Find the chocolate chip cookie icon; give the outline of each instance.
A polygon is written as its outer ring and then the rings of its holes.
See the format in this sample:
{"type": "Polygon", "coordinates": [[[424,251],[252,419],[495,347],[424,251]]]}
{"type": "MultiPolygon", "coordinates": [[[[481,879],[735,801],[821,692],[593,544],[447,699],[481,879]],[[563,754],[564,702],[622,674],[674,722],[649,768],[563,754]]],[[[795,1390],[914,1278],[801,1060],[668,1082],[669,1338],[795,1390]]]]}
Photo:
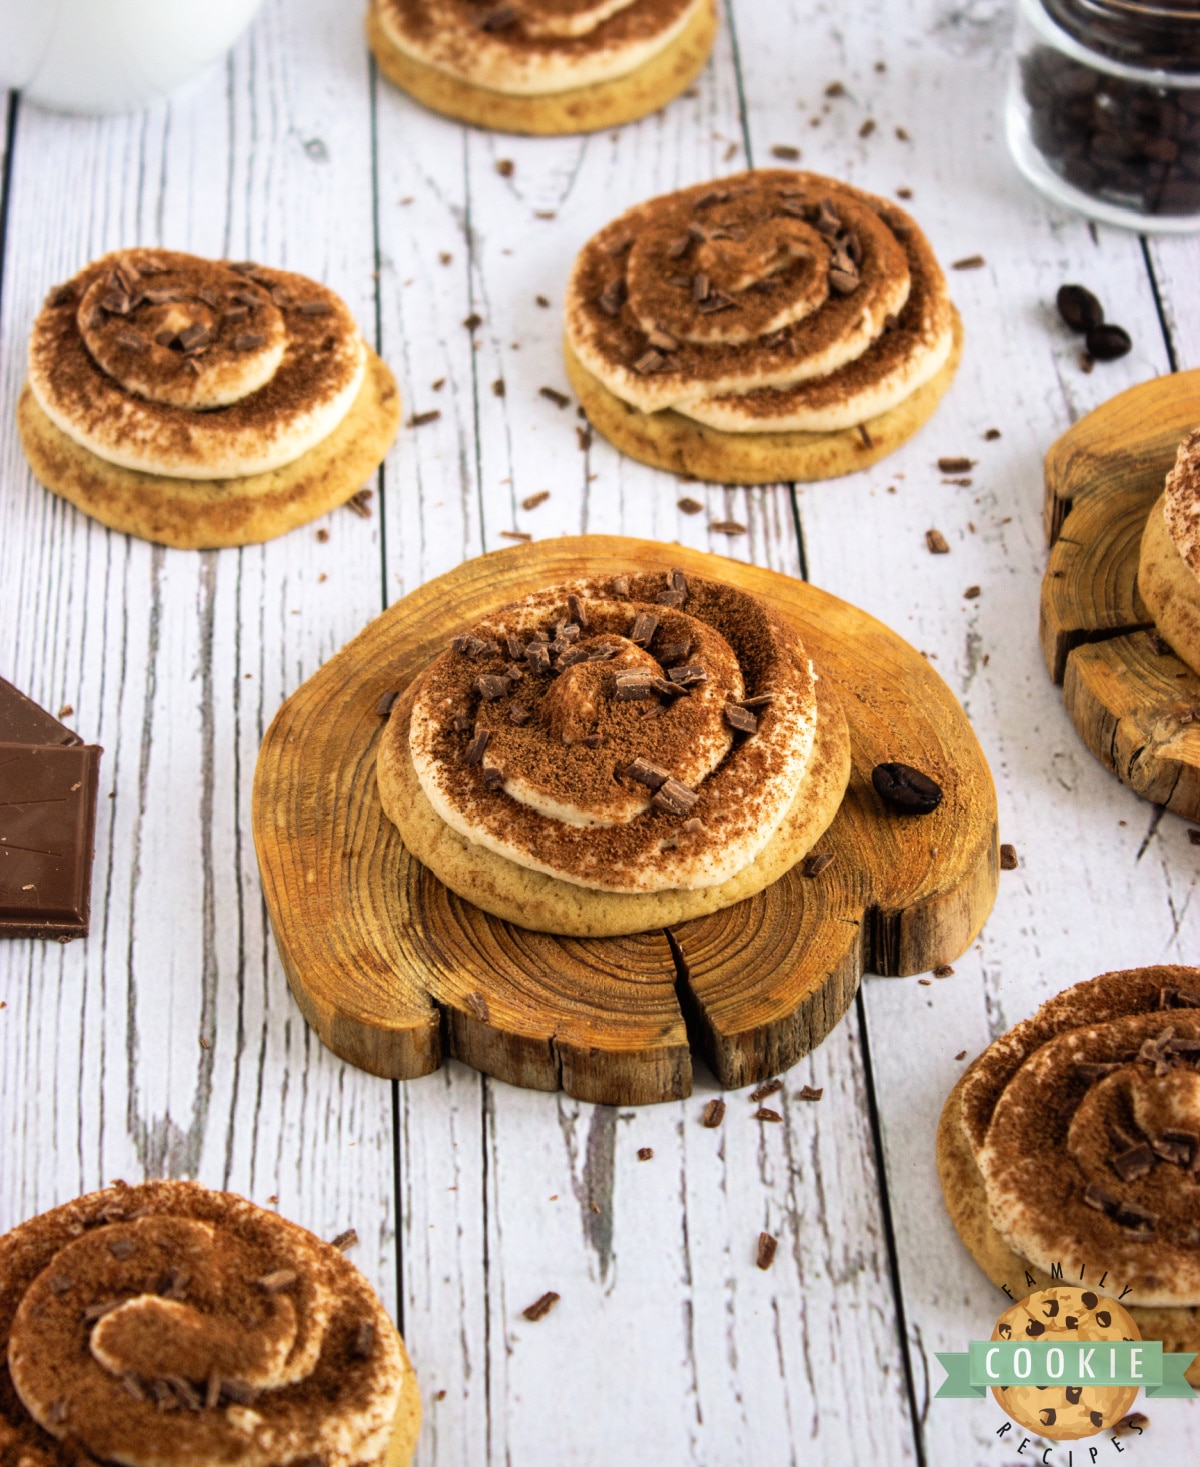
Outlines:
{"type": "MultiPolygon", "coordinates": [[[[1002,1314],[991,1336],[993,1340],[1045,1341],[1066,1346],[1077,1342],[1141,1340],[1141,1333],[1128,1311],[1115,1300],[1092,1291],[1062,1285],[1034,1293],[1002,1314]]],[[[1045,1386],[1017,1385],[993,1387],[992,1394],[1004,1411],[1021,1426],[1046,1439],[1075,1440],[1091,1436],[1119,1422],[1131,1409],[1138,1395],[1138,1386],[1095,1386],[1089,1385],[1045,1386]]]]}

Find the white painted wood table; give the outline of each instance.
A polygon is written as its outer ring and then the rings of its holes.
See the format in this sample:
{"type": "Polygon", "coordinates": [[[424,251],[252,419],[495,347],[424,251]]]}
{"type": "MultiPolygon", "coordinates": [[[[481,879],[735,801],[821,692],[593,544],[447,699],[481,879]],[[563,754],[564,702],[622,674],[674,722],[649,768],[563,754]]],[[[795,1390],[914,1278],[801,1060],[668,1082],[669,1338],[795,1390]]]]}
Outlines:
{"type": "MultiPolygon", "coordinates": [[[[1200,957],[1199,863],[1183,823],[1144,804],[1100,769],[1078,741],[1037,651],[1042,453],[1075,417],[1122,387],[1200,360],[1200,240],[1147,243],[1058,212],[1030,191],[1007,160],[1002,123],[1008,0],[731,0],[713,61],[692,93],[644,123],[586,139],[522,140],[466,130],[421,111],[376,75],[346,0],[272,0],[227,62],[184,95],[137,117],[96,121],[54,116],[9,99],[0,306],[0,671],[105,747],[89,940],[0,944],[0,1230],[116,1176],[183,1175],[239,1190],[330,1237],[351,1224],[363,1239],[355,1256],[397,1316],[418,1367],[426,1409],[420,1467],[922,1463],[951,1467],[1029,1460],[993,1436],[1003,1418],[992,1404],[930,1402],[942,1376],[933,1351],[959,1348],[996,1318],[998,1297],[959,1245],[942,1208],[932,1153],[936,1117],[961,1063],[1053,991],[1109,968],[1200,957]],[[317,1043],[293,1004],[265,922],[247,816],[257,746],[279,703],[385,605],[517,528],[538,538],[594,530],[677,540],[800,575],[871,610],[926,652],[967,708],[994,769],[1004,838],[1021,852],[982,937],[946,982],[870,978],[837,1032],[786,1077],[780,1127],[756,1124],[747,1095],[733,1093],[720,1131],[699,1126],[711,1078],[686,1102],[627,1112],[514,1089],[450,1063],[433,1077],[396,1085],[348,1069],[317,1043]],[[559,349],[561,295],[576,248],[610,216],[643,197],[770,159],[777,147],[800,147],[804,164],[893,196],[902,188],[945,262],[982,253],[987,266],[950,275],[968,334],[962,373],[930,427],[883,466],[837,483],[745,491],[687,485],[622,459],[600,440],[581,452],[574,415],[538,393],[566,387],[559,349]],[[313,274],[342,293],[401,381],[407,414],[441,410],[437,421],[403,432],[380,477],[370,520],[343,510],[266,546],[203,555],[166,551],[104,531],[33,482],[12,424],[28,328],[46,289],[104,250],[140,242],[256,259],[313,274]],[[1087,376],[1051,305],[1059,283],[1087,282],[1136,341],[1132,354],[1087,376]],[[944,483],[935,462],[947,453],[980,459],[969,486],[944,483]],[[536,1325],[520,1311],[551,1287],[562,1302],[536,1325]],[[754,1267],[760,1229],[781,1238],[771,1271],[754,1267]],[[707,530],[727,518],[750,527],[735,540],[707,530]],[[951,554],[926,553],[928,527],[944,532],[951,554]],[[694,519],[675,508],[683,492],[706,500],[694,519]],[[819,1105],[794,1100],[804,1082],[825,1088],[819,1105]]],[[[1152,1431],[1130,1458],[1180,1464],[1200,1455],[1200,1407],[1150,1405],[1152,1431]]]]}

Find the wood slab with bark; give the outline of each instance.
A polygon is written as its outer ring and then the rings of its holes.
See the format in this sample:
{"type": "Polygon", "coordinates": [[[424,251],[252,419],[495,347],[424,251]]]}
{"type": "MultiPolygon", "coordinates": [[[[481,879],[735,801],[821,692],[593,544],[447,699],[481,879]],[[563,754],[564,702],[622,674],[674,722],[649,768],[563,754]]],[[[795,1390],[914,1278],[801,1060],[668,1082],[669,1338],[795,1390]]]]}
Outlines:
{"type": "Polygon", "coordinates": [[[254,780],[253,827],[268,910],[292,991],[310,1024],[333,1051],[372,1073],[408,1078],[434,1071],[448,1054],[512,1083],[612,1104],[650,1103],[690,1094],[693,1050],[699,1050],[725,1087],[740,1086],[784,1070],[822,1041],[852,1002],[862,971],[907,975],[948,963],[975,938],[993,905],[998,877],[997,811],[990,771],[961,707],[925,659],[875,619],[805,582],[682,547],[612,536],[579,536],[516,547],[470,561],[396,602],[287,700],[267,732],[254,780]],[[726,580],[768,601],[798,628],[819,669],[839,692],[850,728],[854,772],[842,807],[817,849],[834,857],[816,876],[805,876],[803,862],[763,893],[711,916],[628,938],[568,939],[527,931],[483,912],[454,895],[408,854],[380,806],[374,775],[381,696],[404,687],[463,628],[500,605],[568,577],[673,567],[726,580]],[[941,807],[926,817],[888,812],[870,785],[871,769],[885,760],[899,760],[928,772],[945,790],[941,807]]]}
{"type": "Polygon", "coordinates": [[[1200,819],[1200,681],[1154,632],[1154,622],[1136,587],[1142,532],[1183,436],[1200,422],[1200,370],[1156,379],[1123,392],[1088,414],[1052,445],[1045,462],[1045,520],[1051,551],[1041,593],[1040,642],[1054,683],[1062,684],[1065,705],[1085,744],[1102,764],[1144,798],[1189,819],[1200,819]]]}

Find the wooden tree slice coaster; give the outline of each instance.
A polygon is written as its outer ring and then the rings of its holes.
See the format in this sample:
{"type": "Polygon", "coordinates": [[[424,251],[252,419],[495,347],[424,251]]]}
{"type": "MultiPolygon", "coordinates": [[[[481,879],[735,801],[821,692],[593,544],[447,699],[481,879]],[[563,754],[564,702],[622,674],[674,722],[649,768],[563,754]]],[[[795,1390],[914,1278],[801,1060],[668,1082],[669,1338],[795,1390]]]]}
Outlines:
{"type": "Polygon", "coordinates": [[[1102,764],[1141,796],[1191,820],[1200,819],[1200,681],[1155,634],[1153,619],[1139,596],[1136,583],[1142,533],[1182,438],[1200,422],[1200,369],[1153,380],[1122,393],[1081,419],[1053,445],[1046,458],[1044,516],[1051,551],[1041,594],[1040,641],[1052,680],[1063,685],[1065,707],[1085,743],[1102,764]]]}
{"type": "Polygon", "coordinates": [[[407,596],[373,622],[285,702],[264,739],[254,780],[253,828],[267,906],[289,982],[304,1015],[326,1045],[355,1065],[380,1075],[408,1079],[435,1070],[448,1055],[513,1083],[606,1103],[637,1105],[690,1094],[693,1052],[700,1052],[727,1088],[757,1081],[787,1068],[829,1034],[854,997],[862,970],[909,975],[951,961],[971,943],[992,908],[998,880],[997,810],[990,772],[965,715],[945,684],[914,649],[872,617],[802,581],[712,555],[635,539],[585,535],[519,546],[472,560],[407,596]],[[508,601],[576,576],[673,568],[737,585],[771,604],[797,626],[819,670],[837,688],[849,723],[854,767],[846,799],[817,849],[834,857],[814,878],[798,867],[760,894],[724,911],[662,931],[618,938],[570,939],[524,930],[460,900],[410,856],[380,807],[374,773],[381,696],[403,688],[465,626],[508,601]],[[945,790],[941,807],[921,818],[889,814],[870,785],[871,769],[885,760],[900,760],[928,772],[945,790]]]}

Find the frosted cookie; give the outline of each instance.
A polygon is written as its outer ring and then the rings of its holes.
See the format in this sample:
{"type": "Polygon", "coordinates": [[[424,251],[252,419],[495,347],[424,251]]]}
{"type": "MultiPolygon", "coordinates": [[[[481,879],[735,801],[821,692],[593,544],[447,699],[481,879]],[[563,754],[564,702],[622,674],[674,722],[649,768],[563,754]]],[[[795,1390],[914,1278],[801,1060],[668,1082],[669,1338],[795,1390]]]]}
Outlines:
{"type": "Polygon", "coordinates": [[[366,21],[369,42],[383,73],[426,106],[460,120],[496,130],[534,134],[570,134],[617,126],[656,111],[685,89],[706,65],[718,24],[715,0],[523,0],[519,5],[503,0],[371,0],[366,21]]]}
{"type": "Polygon", "coordinates": [[[7,1367],[0,1375],[0,1459],[34,1467],[113,1462],[128,1467],[190,1467],[216,1461],[231,1467],[283,1467],[320,1460],[324,1467],[408,1467],[421,1423],[416,1382],[402,1341],[364,1278],[335,1247],[243,1198],[183,1181],[157,1181],[135,1186],[117,1184],[33,1218],[0,1238],[0,1335],[7,1367]]]}
{"type": "Polygon", "coordinates": [[[303,276],[250,264],[232,264],[159,249],[132,249],[103,257],[51,292],[30,334],[27,381],[16,412],[22,441],[36,475],[51,489],[112,528],[179,548],[208,548],[267,540],[348,500],[376,468],[395,438],[401,407],[393,375],[366,344],[345,304],[335,293],[303,276]]]}
{"type": "Polygon", "coordinates": [[[631,209],[592,238],[578,256],[567,291],[565,349],[568,375],[592,424],[623,451],[654,466],[721,482],[750,483],[834,477],[877,461],[913,434],[930,416],[953,377],[961,349],[961,326],[933,251],[911,218],[887,201],[818,175],[785,170],[755,170],[660,197],[631,209]]]}
{"type": "Polygon", "coordinates": [[[849,776],[849,739],[842,710],[795,634],[754,598],[736,588],[675,572],[577,581],[546,589],[491,614],[456,638],[397,703],[382,738],[376,765],[381,802],[411,853],[461,897],[518,925],[565,935],[607,936],[648,930],[726,907],[763,889],[808,853],[837,813],[849,776]]]}
{"type": "Polygon", "coordinates": [[[1057,1265],[1065,1281],[1115,1284],[1146,1338],[1160,1339],[1172,1350],[1200,1350],[1200,1237],[1195,1225],[1200,1172],[1200,969],[1164,966],[1110,973],[1067,989],[994,1042],[962,1075],[943,1108],[937,1143],[938,1167],[947,1209],[964,1243],[994,1284],[1012,1286],[1028,1271],[1044,1285],[1057,1265]]]}
{"type": "Polygon", "coordinates": [[[1151,510],[1142,538],[1137,583],[1138,591],[1153,616],[1157,630],[1179,657],[1195,671],[1200,671],[1200,430],[1194,431],[1179,446],[1176,463],[1167,477],[1165,491],[1151,510]]]}

